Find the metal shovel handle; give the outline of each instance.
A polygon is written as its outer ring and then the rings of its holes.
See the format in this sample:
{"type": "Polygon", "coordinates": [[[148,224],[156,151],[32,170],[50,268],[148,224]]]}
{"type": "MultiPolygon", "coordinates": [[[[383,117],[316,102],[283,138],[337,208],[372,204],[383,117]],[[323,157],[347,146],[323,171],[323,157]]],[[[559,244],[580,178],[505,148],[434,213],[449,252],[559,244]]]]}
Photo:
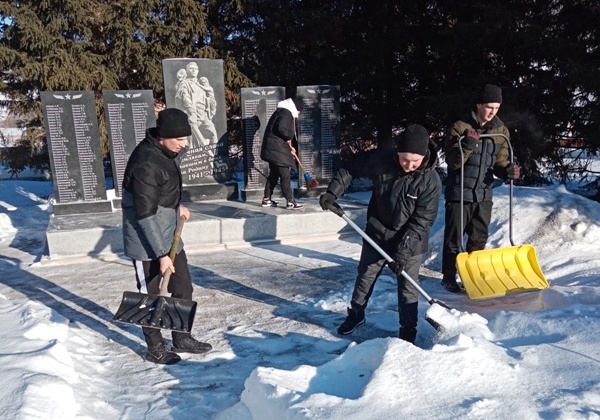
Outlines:
{"type": "MultiPolygon", "coordinates": [[[[169,257],[173,263],[176,256],[177,250],[184,224],[185,220],[184,216],[180,216],[179,222],[180,222],[174,235],[174,237],[169,253],[169,257]]],[[[172,273],[170,269],[167,269],[163,275],[163,278],[161,282],[160,293],[161,295],[166,296],[168,292],[168,288],[170,277],[172,273]]]]}
{"type": "MultiPolygon", "coordinates": [[[[351,226],[358,233],[389,263],[394,261],[377,243],[350,219],[346,215],[344,211],[337,203],[334,203],[328,207],[328,209],[339,216],[351,226]]],[[[421,295],[431,304],[435,303],[442,304],[440,301],[434,299],[430,296],[427,293],[415,280],[410,277],[406,271],[402,270],[401,275],[414,286],[421,295]]],[[[443,306],[447,306],[444,303],[443,306]]]]}

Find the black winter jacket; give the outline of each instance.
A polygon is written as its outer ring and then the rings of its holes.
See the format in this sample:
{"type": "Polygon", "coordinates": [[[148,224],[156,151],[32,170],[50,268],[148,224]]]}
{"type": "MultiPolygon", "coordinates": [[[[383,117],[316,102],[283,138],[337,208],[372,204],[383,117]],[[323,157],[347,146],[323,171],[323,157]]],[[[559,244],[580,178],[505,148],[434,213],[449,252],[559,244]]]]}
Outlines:
{"type": "Polygon", "coordinates": [[[353,155],[342,167],[328,186],[328,191],[338,197],[346,191],[353,179],[363,177],[373,180],[373,191],[368,207],[366,233],[395,260],[405,262],[410,256],[423,254],[428,250],[429,231],[437,217],[441,191],[441,181],[435,169],[437,165],[437,154],[431,144],[429,150],[420,168],[413,172],[405,173],[401,167],[395,149],[378,149],[353,155]]]}
{"type": "MultiPolygon", "coordinates": [[[[136,260],[153,260],[168,254],[179,220],[178,216],[182,190],[182,180],[176,154],[164,148],[157,140],[155,127],[147,131],[145,139],[136,146],[129,159],[124,173],[122,202],[124,251],[126,255],[136,260]]],[[[183,248],[183,241],[180,242],[177,253],[183,248]]]]}
{"type": "Polygon", "coordinates": [[[506,180],[506,167],[509,163],[509,148],[505,138],[498,136],[491,138],[485,138],[475,143],[473,147],[463,140],[462,145],[464,157],[462,162],[458,145],[458,139],[464,134],[465,130],[474,130],[482,134],[500,134],[509,138],[509,130],[497,116],[483,127],[477,121],[473,112],[463,116],[459,121],[455,122],[452,126],[444,148],[446,159],[448,175],[445,182],[445,201],[460,201],[460,190],[461,166],[464,161],[464,202],[471,202],[492,201],[494,175],[506,180]]]}
{"type": "Polygon", "coordinates": [[[295,160],[286,141],[295,140],[295,119],[290,111],[284,108],[277,108],[268,121],[264,134],[261,150],[261,159],[267,162],[280,166],[295,167],[295,160]]]}

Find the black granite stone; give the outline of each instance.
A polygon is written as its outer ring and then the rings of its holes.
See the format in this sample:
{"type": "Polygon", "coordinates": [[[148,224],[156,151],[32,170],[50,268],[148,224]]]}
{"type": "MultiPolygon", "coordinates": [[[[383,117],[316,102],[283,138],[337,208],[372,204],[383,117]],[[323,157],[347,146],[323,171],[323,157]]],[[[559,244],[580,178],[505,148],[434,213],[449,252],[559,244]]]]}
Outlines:
{"type": "Polygon", "coordinates": [[[109,213],[113,211],[113,204],[109,201],[99,201],[97,202],[77,202],[73,203],[61,204],[57,203],[52,206],[54,215],[58,216],[61,215],[92,214],[95,213],[109,213]]]}

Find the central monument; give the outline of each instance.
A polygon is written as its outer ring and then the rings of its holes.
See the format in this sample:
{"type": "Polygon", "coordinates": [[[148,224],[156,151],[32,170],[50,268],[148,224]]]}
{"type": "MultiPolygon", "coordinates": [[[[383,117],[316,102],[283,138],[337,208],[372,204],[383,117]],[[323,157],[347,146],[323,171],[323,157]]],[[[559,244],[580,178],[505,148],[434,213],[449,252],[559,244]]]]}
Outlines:
{"type": "Polygon", "coordinates": [[[224,199],[237,198],[237,184],[232,181],[232,170],[229,157],[223,67],[223,60],[211,59],[172,58],[162,60],[166,103],[167,107],[175,107],[187,113],[193,134],[189,137],[186,153],[181,157],[181,166],[184,190],[184,198],[191,200],[224,199]]]}

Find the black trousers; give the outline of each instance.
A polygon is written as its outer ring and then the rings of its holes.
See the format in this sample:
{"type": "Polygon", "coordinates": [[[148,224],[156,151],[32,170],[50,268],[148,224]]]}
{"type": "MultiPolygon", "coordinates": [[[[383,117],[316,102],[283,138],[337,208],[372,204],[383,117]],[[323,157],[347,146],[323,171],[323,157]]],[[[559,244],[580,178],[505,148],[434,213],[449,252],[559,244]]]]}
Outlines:
{"type": "MultiPolygon", "coordinates": [[[[174,263],[175,273],[171,274],[168,290],[173,297],[191,300],[193,291],[192,283],[186,254],[183,249],[175,258],[174,263]]],[[[158,295],[160,292],[160,284],[162,277],[160,270],[160,265],[158,260],[144,261],[133,260],[133,264],[135,271],[138,291],[141,293],[158,295]]],[[[160,329],[142,327],[145,340],[149,348],[156,347],[164,342],[160,329]]],[[[172,336],[173,340],[177,340],[189,336],[189,333],[185,333],[173,331],[172,336]]]]}
{"type": "Polygon", "coordinates": [[[279,180],[281,184],[281,190],[288,203],[293,203],[294,201],[291,185],[290,168],[286,166],[280,166],[269,162],[269,173],[265,187],[264,194],[264,199],[270,199],[279,180]]]}
{"type": "MultiPolygon", "coordinates": [[[[358,272],[352,296],[351,307],[356,310],[363,310],[367,307],[368,301],[373,291],[376,281],[387,263],[383,256],[369,244],[364,241],[361,253],[360,260],[357,270],[358,272]]],[[[416,328],[418,317],[418,299],[419,293],[415,287],[403,277],[397,277],[398,285],[398,302],[399,322],[401,327],[416,328]]],[[[423,254],[410,257],[407,262],[404,269],[413,280],[418,281],[419,271],[423,254]]]]}
{"type": "Polygon", "coordinates": [[[488,229],[491,221],[492,201],[484,201],[475,203],[463,203],[463,222],[461,226],[460,202],[446,202],[445,207],[445,223],[443,247],[442,266],[443,277],[449,279],[454,279],[457,273],[456,264],[456,257],[459,252],[469,252],[485,249],[489,234],[488,229]],[[463,248],[463,237],[465,233],[467,236],[466,248],[463,248]]]}

